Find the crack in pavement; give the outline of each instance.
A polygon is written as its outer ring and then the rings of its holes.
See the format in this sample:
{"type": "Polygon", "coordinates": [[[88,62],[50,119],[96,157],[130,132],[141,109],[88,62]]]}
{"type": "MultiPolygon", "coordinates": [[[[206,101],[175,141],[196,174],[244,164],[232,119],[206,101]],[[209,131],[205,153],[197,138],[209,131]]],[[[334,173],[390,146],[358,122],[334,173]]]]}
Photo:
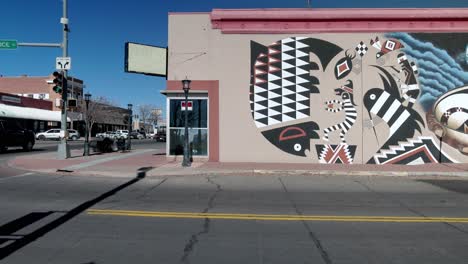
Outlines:
{"type": "MultiPolygon", "coordinates": [[[[413,213],[419,216],[426,218],[430,218],[430,217],[419,211],[410,207],[401,201],[396,199],[391,199],[391,201],[398,203],[400,206],[413,213]]],[[[354,180],[354,182],[359,184],[365,188],[369,191],[381,197],[382,197],[386,198],[385,195],[377,191],[376,191],[366,184],[358,180],[354,180]]],[[[445,222],[440,222],[447,226],[467,235],[468,235],[468,231],[462,229],[455,225],[451,223],[445,222]]]]}
{"type": "Polygon", "coordinates": [[[161,181],[148,189],[142,194],[135,198],[137,200],[139,200],[145,197],[152,191],[164,183],[167,179],[168,178],[163,178],[161,181]]]}
{"type": "MultiPolygon", "coordinates": [[[[128,199],[126,200],[140,200],[145,197],[151,192],[157,188],[165,182],[168,178],[166,178],[168,177],[164,178],[153,186],[147,189],[143,193],[138,196],[134,198],[128,199]]],[[[108,210],[117,208],[119,205],[116,203],[123,201],[120,199],[112,199],[114,200],[105,201],[99,204],[104,205],[110,205],[106,207],[103,207],[104,210],[108,210]]]]}
{"type": "MultiPolygon", "coordinates": [[[[180,261],[183,263],[190,263],[189,258],[190,254],[192,253],[195,246],[199,241],[198,237],[202,235],[208,233],[210,228],[210,219],[205,217],[202,230],[194,234],[192,234],[190,238],[184,247],[184,253],[181,258],[180,261]]],[[[202,211],[202,213],[206,213],[214,207],[214,201],[219,192],[222,191],[221,185],[218,184],[213,181],[210,177],[206,177],[207,182],[216,186],[216,190],[213,194],[208,201],[207,207],[202,211]]]]}
{"type": "MultiPolygon", "coordinates": [[[[306,229],[310,238],[311,238],[319,252],[325,264],[332,264],[332,262],[327,252],[324,248],[320,240],[317,236],[312,230],[306,221],[302,220],[301,221],[302,223],[306,229]]],[[[303,214],[302,212],[292,198],[284,183],[281,178],[282,177],[278,177],[278,179],[282,185],[283,189],[287,195],[289,202],[291,203],[297,214],[297,215],[302,216],[303,214]]]]}

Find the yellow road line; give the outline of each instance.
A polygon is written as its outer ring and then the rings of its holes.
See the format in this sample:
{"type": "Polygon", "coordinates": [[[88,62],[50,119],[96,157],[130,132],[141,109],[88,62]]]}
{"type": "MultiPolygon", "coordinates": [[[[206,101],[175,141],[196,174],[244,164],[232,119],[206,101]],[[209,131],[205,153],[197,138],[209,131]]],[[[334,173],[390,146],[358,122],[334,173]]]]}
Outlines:
{"type": "Polygon", "coordinates": [[[214,219],[237,220],[251,220],[274,221],[325,221],[348,222],[385,222],[408,223],[438,223],[442,222],[453,223],[468,223],[468,218],[440,217],[420,217],[386,216],[343,216],[309,215],[279,215],[257,214],[238,214],[216,213],[205,213],[183,212],[167,212],[145,211],[113,210],[105,210],[91,209],[86,212],[90,215],[102,215],[123,216],[144,217],[167,218],[203,219],[206,218],[214,219]]]}

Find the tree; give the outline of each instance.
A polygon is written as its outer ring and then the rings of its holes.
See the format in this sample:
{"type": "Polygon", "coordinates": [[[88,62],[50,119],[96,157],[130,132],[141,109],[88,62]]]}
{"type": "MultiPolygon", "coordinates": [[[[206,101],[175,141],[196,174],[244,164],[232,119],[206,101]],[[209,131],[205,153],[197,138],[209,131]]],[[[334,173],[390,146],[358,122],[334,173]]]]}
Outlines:
{"type": "Polygon", "coordinates": [[[104,123],[112,109],[116,107],[116,104],[104,97],[101,96],[91,100],[90,99],[89,104],[87,109],[85,100],[82,100],[82,106],[81,104],[82,113],[84,114],[84,118],[82,118],[86,121],[87,129],[91,133],[93,127],[95,123],[99,122],[100,123],[104,123]]]}
{"type": "Polygon", "coordinates": [[[153,105],[149,104],[143,104],[138,106],[138,112],[141,123],[143,123],[143,128],[147,133],[148,131],[147,125],[149,124],[153,125],[157,123],[161,116],[161,110],[153,105]]]}

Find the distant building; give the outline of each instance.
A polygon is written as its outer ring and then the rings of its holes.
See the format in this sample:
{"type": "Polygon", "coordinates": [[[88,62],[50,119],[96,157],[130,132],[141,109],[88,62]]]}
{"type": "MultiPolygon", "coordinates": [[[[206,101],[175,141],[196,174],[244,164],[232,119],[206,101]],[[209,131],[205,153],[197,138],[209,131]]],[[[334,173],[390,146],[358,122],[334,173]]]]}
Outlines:
{"type": "Polygon", "coordinates": [[[0,119],[15,119],[23,127],[34,131],[35,133],[42,132],[51,128],[59,127],[58,126],[61,120],[61,115],[59,111],[52,111],[53,105],[51,101],[31,98],[5,93],[0,93],[0,119]]]}
{"type": "MultiPolygon", "coordinates": [[[[9,94],[11,101],[23,102],[19,104],[27,104],[29,108],[32,105],[38,106],[35,108],[47,107],[51,116],[56,116],[60,117],[61,113],[61,95],[54,92],[53,76],[40,76],[36,77],[24,75],[15,77],[0,77],[0,93],[9,94]]],[[[68,110],[69,128],[76,129],[83,135],[85,130],[84,121],[84,116],[79,106],[83,104],[83,89],[85,86],[83,80],[69,76],[68,79],[68,99],[77,99],[77,108],[68,110]]],[[[123,108],[109,105],[106,105],[102,108],[106,110],[106,114],[99,118],[93,128],[92,135],[99,132],[111,131],[121,129],[127,129],[128,110],[123,108]]],[[[61,119],[55,120],[57,118],[49,118],[49,122],[45,125],[40,127],[39,131],[43,131],[43,128],[59,127],[61,119]]],[[[0,103],[11,104],[14,102],[6,102],[0,101],[0,103]]]]}
{"type": "MultiPolygon", "coordinates": [[[[14,94],[20,96],[38,99],[53,101],[53,111],[60,111],[60,106],[61,94],[55,93],[52,89],[54,86],[53,81],[54,77],[52,75],[48,76],[42,76],[36,77],[24,75],[16,77],[0,77],[0,92],[14,94]]],[[[68,99],[73,98],[78,100],[78,106],[83,98],[83,93],[84,83],[82,80],[72,77],[68,77],[68,99]]],[[[73,110],[69,112],[74,112],[73,110]]]]}

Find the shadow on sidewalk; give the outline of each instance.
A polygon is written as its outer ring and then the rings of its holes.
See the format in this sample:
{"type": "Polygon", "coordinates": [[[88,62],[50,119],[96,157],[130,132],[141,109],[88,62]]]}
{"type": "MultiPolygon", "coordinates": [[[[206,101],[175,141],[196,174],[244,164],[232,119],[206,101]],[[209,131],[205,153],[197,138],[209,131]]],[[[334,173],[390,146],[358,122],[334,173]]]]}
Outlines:
{"type": "Polygon", "coordinates": [[[0,226],[0,234],[3,238],[0,241],[0,246],[9,241],[15,241],[0,248],[0,261],[13,253],[41,237],[70,220],[81,213],[107,198],[114,195],[118,192],[139,181],[146,177],[146,173],[154,167],[144,167],[137,170],[137,176],[125,183],[91,200],[87,201],[68,211],[62,216],[26,235],[15,235],[14,233],[48,216],[53,213],[64,213],[56,211],[38,212],[33,212],[10,222],[0,226]]]}

